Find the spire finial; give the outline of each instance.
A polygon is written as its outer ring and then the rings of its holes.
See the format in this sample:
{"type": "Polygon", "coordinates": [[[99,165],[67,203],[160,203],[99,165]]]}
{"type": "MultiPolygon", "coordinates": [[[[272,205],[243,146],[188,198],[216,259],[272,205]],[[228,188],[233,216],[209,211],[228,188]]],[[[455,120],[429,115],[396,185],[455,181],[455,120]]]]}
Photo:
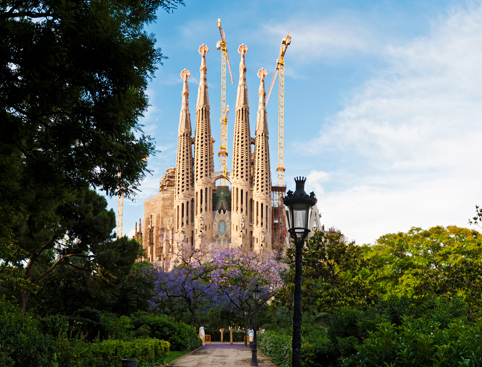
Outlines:
{"type": "Polygon", "coordinates": [[[182,70],[180,75],[183,80],[187,83],[187,80],[191,75],[189,71],[190,70],[185,69],[183,70],[182,70]]]}
{"type": "Polygon", "coordinates": [[[244,44],[241,44],[238,49],[238,51],[241,55],[241,58],[239,70],[240,74],[240,83],[246,84],[246,70],[245,59],[245,55],[248,51],[248,47],[244,44]]]}
{"type": "Polygon", "coordinates": [[[187,80],[191,75],[189,71],[187,69],[183,69],[185,70],[182,70],[180,75],[183,80],[182,100],[182,108],[184,109],[188,109],[188,103],[189,89],[188,85],[187,80]]]}
{"type": "Polygon", "coordinates": [[[265,79],[266,78],[268,74],[266,70],[263,68],[262,68],[258,71],[257,75],[261,80],[260,79],[259,94],[259,101],[260,107],[263,106],[264,108],[265,99],[266,95],[264,78],[265,79]]]}
{"type": "Polygon", "coordinates": [[[198,51],[204,58],[205,56],[209,51],[208,47],[204,44],[199,47],[198,51]]]}
{"type": "Polygon", "coordinates": [[[202,58],[200,70],[200,75],[199,88],[197,104],[197,110],[203,106],[209,108],[209,100],[207,88],[207,69],[206,60],[205,56],[209,51],[208,47],[204,44],[199,47],[198,52],[201,54],[202,58]]]}
{"type": "Polygon", "coordinates": [[[202,60],[200,70],[201,74],[204,74],[205,75],[207,71],[207,67],[206,63],[205,56],[209,51],[208,47],[204,44],[200,46],[198,51],[202,56],[202,60]]]}
{"type": "Polygon", "coordinates": [[[264,83],[264,80],[267,76],[268,75],[267,71],[263,68],[262,68],[258,71],[257,75],[264,83]]]}

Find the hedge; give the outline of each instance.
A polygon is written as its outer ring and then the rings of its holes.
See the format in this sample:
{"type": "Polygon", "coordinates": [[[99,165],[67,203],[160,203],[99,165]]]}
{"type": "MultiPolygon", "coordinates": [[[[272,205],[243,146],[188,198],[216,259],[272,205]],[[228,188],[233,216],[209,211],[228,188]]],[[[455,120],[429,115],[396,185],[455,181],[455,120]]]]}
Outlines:
{"type": "Polygon", "coordinates": [[[138,362],[138,366],[147,366],[160,365],[167,356],[169,352],[170,343],[163,340],[151,339],[135,339],[130,341],[114,340],[108,340],[98,343],[76,343],[75,347],[80,353],[81,365],[87,367],[119,367],[122,359],[136,359],[138,362]]]}
{"type": "Polygon", "coordinates": [[[143,313],[137,313],[130,316],[133,325],[137,333],[141,331],[150,337],[165,340],[169,342],[172,350],[179,351],[195,349],[202,345],[202,341],[197,336],[196,330],[192,327],[182,322],[176,322],[166,315],[155,315],[143,313]]]}

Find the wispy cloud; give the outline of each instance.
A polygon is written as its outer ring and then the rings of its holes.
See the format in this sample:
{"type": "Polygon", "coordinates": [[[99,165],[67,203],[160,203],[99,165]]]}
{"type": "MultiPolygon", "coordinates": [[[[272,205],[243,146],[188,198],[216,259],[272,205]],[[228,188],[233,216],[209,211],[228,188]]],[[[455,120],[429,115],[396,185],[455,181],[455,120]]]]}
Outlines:
{"type": "Polygon", "coordinates": [[[300,62],[307,63],[312,63],[318,61],[323,58],[336,58],[354,52],[366,51],[371,48],[374,41],[368,26],[357,19],[352,17],[345,16],[325,19],[319,19],[314,20],[297,18],[283,23],[269,24],[263,26],[265,32],[269,38],[272,38],[274,43],[277,43],[287,35],[288,30],[294,41],[290,46],[290,59],[300,62]]]}
{"type": "MultiPolygon", "coordinates": [[[[326,185],[322,210],[333,223],[359,242],[371,242],[382,234],[378,228],[384,228],[388,231],[407,230],[412,226],[447,225],[451,224],[466,225],[474,204],[481,201],[480,186],[482,182],[482,171],[476,169],[477,158],[482,155],[482,103],[482,6],[469,5],[463,8],[453,9],[448,15],[439,17],[432,25],[431,33],[400,46],[387,46],[384,51],[388,66],[364,85],[343,110],[324,123],[319,135],[308,148],[310,154],[321,154],[328,151],[339,156],[345,156],[350,163],[350,174],[356,176],[356,181],[347,190],[337,191],[331,178],[329,190],[326,185]]],[[[315,184],[319,184],[323,178],[314,177],[315,184]]]]}

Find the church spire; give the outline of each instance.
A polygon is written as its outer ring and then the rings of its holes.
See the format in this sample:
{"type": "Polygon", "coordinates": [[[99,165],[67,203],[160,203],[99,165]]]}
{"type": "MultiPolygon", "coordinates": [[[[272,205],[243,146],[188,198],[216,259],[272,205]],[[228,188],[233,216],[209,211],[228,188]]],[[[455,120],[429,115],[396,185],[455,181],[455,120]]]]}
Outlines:
{"type": "Polygon", "coordinates": [[[246,82],[246,74],[245,55],[248,50],[247,46],[243,44],[238,48],[241,58],[239,70],[240,74],[237,94],[233,146],[232,175],[231,174],[232,194],[232,202],[231,219],[233,243],[242,246],[249,246],[251,237],[250,215],[252,208],[252,204],[251,171],[251,143],[249,119],[249,113],[248,92],[246,82]]]}
{"type": "Polygon", "coordinates": [[[192,147],[191,124],[189,108],[189,89],[187,81],[190,76],[190,72],[184,68],[180,75],[183,80],[182,101],[178,133],[178,144],[176,165],[174,203],[175,223],[174,223],[177,234],[177,240],[182,243],[192,241],[192,228],[194,223],[194,219],[191,214],[193,204],[192,200],[194,189],[192,159],[192,147]]]}
{"type": "Polygon", "coordinates": [[[182,101],[180,116],[179,128],[178,135],[182,134],[183,132],[187,132],[191,133],[191,126],[189,108],[189,89],[187,79],[191,76],[190,72],[185,68],[180,75],[183,80],[182,101]]]}
{"type": "Polygon", "coordinates": [[[211,175],[214,170],[213,151],[213,146],[210,122],[210,110],[207,79],[207,68],[205,55],[208,53],[208,47],[204,44],[199,47],[199,52],[202,57],[200,71],[200,79],[197,102],[196,113],[196,125],[194,143],[194,163],[195,167],[194,178],[194,212],[195,218],[194,241],[197,246],[206,241],[211,241],[212,235],[212,192],[213,188],[211,175]]]}
{"type": "Polygon", "coordinates": [[[238,51],[241,55],[239,70],[240,75],[239,80],[236,105],[236,110],[243,108],[249,108],[248,95],[246,81],[246,74],[245,55],[248,51],[248,47],[244,44],[239,46],[238,51]]]}
{"type": "Polygon", "coordinates": [[[265,82],[264,80],[267,76],[267,71],[263,68],[258,71],[258,76],[261,80],[260,79],[259,93],[259,97],[258,112],[256,128],[256,136],[259,133],[264,132],[268,135],[267,111],[266,113],[266,99],[265,82]]]}
{"type": "Polygon", "coordinates": [[[205,56],[209,51],[208,47],[204,44],[199,47],[199,52],[202,56],[200,71],[200,80],[198,94],[196,111],[202,108],[209,110],[210,106],[209,103],[209,99],[207,79],[207,68],[205,56]]]}
{"type": "Polygon", "coordinates": [[[257,117],[255,144],[254,171],[254,176],[253,199],[255,208],[253,221],[254,225],[253,238],[254,236],[254,251],[271,249],[271,222],[272,218],[271,195],[271,179],[270,162],[269,147],[268,126],[265,99],[266,95],[264,79],[268,76],[265,69],[260,69],[257,75],[260,79],[259,96],[259,101],[257,117]]]}

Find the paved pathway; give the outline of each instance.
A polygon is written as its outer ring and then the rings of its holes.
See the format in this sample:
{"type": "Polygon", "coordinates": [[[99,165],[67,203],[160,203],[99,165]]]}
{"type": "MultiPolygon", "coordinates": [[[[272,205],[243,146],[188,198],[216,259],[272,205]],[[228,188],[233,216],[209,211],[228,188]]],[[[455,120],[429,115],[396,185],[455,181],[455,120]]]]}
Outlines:
{"type": "MultiPolygon", "coordinates": [[[[220,366],[235,367],[250,366],[252,354],[250,349],[244,347],[244,343],[235,343],[231,345],[228,343],[218,343],[214,342],[210,345],[208,344],[174,361],[170,362],[167,366],[186,367],[197,367],[220,366]]],[[[258,352],[258,366],[263,367],[276,367],[270,360],[259,351],[258,352]]]]}

